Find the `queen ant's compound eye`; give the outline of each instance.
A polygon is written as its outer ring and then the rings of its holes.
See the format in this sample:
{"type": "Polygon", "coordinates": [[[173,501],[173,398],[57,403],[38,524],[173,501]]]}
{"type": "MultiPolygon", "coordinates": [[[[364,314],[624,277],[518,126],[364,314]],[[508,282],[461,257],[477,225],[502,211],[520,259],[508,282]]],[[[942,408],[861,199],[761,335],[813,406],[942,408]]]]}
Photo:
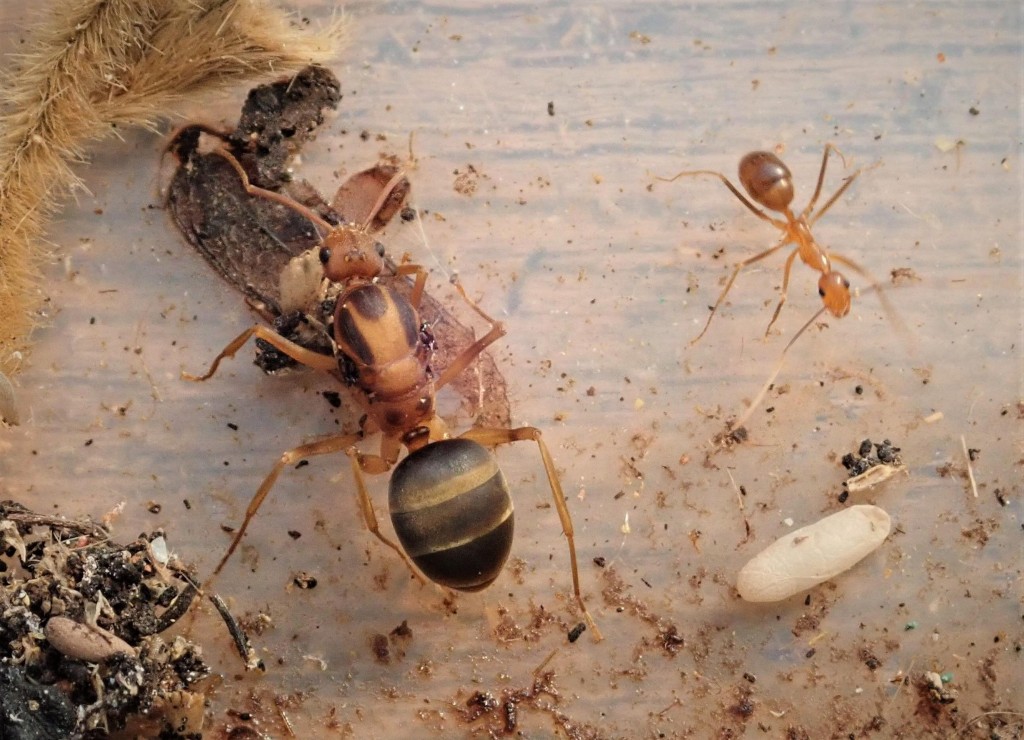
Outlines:
{"type": "Polygon", "coordinates": [[[331,250],[326,247],[322,247],[319,251],[319,257],[321,264],[326,265],[330,259],[332,254],[331,250]]]}

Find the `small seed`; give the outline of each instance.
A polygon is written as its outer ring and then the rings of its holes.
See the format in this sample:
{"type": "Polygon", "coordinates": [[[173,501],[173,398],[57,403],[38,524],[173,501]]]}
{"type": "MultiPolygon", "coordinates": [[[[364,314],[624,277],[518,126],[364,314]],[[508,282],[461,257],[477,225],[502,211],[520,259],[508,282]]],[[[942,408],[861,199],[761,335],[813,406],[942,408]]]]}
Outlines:
{"type": "Polygon", "coordinates": [[[65,617],[57,616],[49,619],[44,628],[45,637],[52,647],[69,658],[96,663],[101,663],[120,653],[136,656],[136,651],[128,643],[108,631],[98,627],[80,623],[65,617]]]}

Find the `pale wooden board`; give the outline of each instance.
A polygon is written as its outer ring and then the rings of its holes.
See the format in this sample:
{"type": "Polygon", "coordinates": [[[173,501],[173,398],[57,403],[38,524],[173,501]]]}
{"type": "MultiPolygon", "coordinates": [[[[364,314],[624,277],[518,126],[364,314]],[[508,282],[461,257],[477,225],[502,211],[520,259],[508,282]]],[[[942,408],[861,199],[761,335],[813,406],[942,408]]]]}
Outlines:
{"type": "MultiPolygon", "coordinates": [[[[534,641],[499,642],[492,632],[503,609],[524,626],[541,604],[559,622],[574,625],[565,548],[534,449],[525,443],[499,453],[519,507],[514,556],[524,563],[482,594],[459,596],[457,616],[446,616],[440,593],[408,583],[401,565],[362,529],[344,458],[286,471],[220,586],[238,612],[267,609],[276,626],[257,640],[272,670],[243,680],[223,630],[211,616],[199,622],[208,655],[228,677],[214,700],[213,725],[225,723],[224,706],[250,710],[245,695],[309,694],[287,713],[301,736],[328,726],[355,737],[485,733],[458,716],[472,692],[521,688],[552,650],[559,696],[544,698],[571,722],[616,737],[741,735],[780,736],[792,726],[817,737],[858,732],[880,715],[884,735],[945,736],[985,710],[1020,710],[1021,418],[1021,12],[1011,3],[850,4],[641,3],[472,6],[355,3],[352,45],[336,65],[346,98],[302,162],[301,173],[326,191],[383,152],[404,155],[415,131],[414,199],[427,212],[428,249],[410,226],[392,230],[389,245],[443,274],[457,269],[470,292],[510,330],[496,353],[509,385],[515,421],[541,426],[555,454],[573,513],[585,592],[607,640],[565,645],[564,629],[549,623],[534,641]],[[835,141],[855,167],[876,163],[816,227],[818,239],[886,279],[891,269],[910,266],[921,279],[889,293],[906,331],[890,324],[873,295],[856,300],[851,315],[800,339],[762,410],[751,422],[751,441],[703,466],[708,440],[755,395],[792,333],[818,308],[814,275],[797,264],[777,335],[761,340],[781,282],[781,257],[743,275],[702,343],[688,349],[731,264],[772,244],[774,235],[712,179],[648,185],[683,168],[734,171],[740,155],[754,148],[778,148],[793,171],[802,208],[827,141],[835,141]],[[901,448],[910,473],[857,500],[879,504],[893,516],[894,533],[878,552],[834,583],[777,605],[744,605],[731,588],[741,564],[781,534],[834,510],[844,472],[837,460],[864,439],[889,436],[901,448]],[[910,669],[953,672],[958,723],[917,714],[918,691],[888,682],[910,669]],[[623,591],[687,640],[674,657],[659,647],[658,628],[606,599],[598,555],[623,579],[623,591]],[[407,619],[414,635],[404,657],[378,664],[369,641],[407,619]],[[960,435],[982,454],[974,465],[980,496],[973,499],[964,479],[960,435]],[[454,192],[455,173],[471,166],[480,174],[474,196],[454,192]],[[288,589],[291,573],[316,573],[320,586],[306,593],[288,589]],[[743,486],[752,536],[747,542],[733,482],[743,486]],[[754,706],[749,719],[732,711],[749,692],[754,706]],[[794,632],[827,604],[819,625],[794,632]],[[961,139],[959,153],[936,145],[961,139]],[[872,672],[860,650],[881,661],[872,672]]],[[[204,386],[180,382],[180,369],[197,370],[255,317],[178,237],[159,207],[159,136],[133,132],[96,150],[81,172],[90,190],[68,206],[48,235],[65,260],[50,271],[52,326],[41,333],[31,368],[17,379],[24,424],[3,435],[2,494],[43,510],[100,515],[126,500],[117,536],[164,526],[175,551],[209,570],[228,541],[218,525],[236,522],[262,477],[282,450],[335,428],[315,374],[267,379],[242,356],[204,386]]],[[[182,115],[215,124],[234,121],[244,90],[211,105],[182,106],[182,115]]],[[[523,706],[518,726],[527,736],[551,736],[559,724],[550,714],[523,706]]],[[[0,49],[19,49],[21,11],[5,4],[0,49]]],[[[848,171],[835,159],[825,185],[830,193],[848,171]]],[[[387,495],[383,476],[372,487],[382,518],[387,495]]],[[[268,733],[283,733],[264,699],[268,733]]],[[[333,9],[311,4],[303,13],[325,19],[333,9]]]]}

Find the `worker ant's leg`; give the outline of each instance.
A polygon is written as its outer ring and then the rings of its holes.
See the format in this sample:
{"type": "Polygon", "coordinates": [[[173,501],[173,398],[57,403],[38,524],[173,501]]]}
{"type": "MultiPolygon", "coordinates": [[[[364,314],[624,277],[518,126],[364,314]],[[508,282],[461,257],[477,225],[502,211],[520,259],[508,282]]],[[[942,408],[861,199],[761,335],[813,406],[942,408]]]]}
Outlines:
{"type": "Polygon", "coordinates": [[[771,319],[765,331],[765,336],[767,337],[773,325],[777,319],[784,304],[787,298],[788,285],[792,266],[795,258],[799,252],[799,248],[793,250],[786,260],[784,268],[784,277],[782,287],[781,296],[771,319]]]}
{"type": "Polygon", "coordinates": [[[557,474],[553,460],[542,437],[541,431],[533,427],[524,427],[513,429],[502,429],[478,427],[469,430],[459,437],[469,439],[489,448],[524,440],[534,440],[538,446],[554,501],[568,545],[574,593],[578,604],[588,625],[594,634],[595,641],[600,641],[603,637],[586,606],[580,590],[573,524],[557,474]]]}
{"type": "MultiPolygon", "coordinates": [[[[717,310],[724,300],[741,270],[746,267],[762,260],[770,256],[786,245],[790,241],[790,237],[786,236],[778,243],[766,250],[737,264],[733,271],[724,288],[711,310],[710,314],[704,327],[700,333],[690,342],[691,346],[697,343],[706,333],[717,310]]],[[[788,268],[787,270],[787,281],[788,279],[788,268]]]]}
{"type": "Polygon", "coordinates": [[[333,372],[337,370],[337,360],[332,356],[324,355],[305,348],[283,337],[268,327],[261,325],[255,325],[245,331],[233,340],[220,352],[204,375],[198,376],[182,371],[181,375],[182,379],[197,382],[205,381],[214,375],[223,359],[232,358],[241,347],[252,337],[263,340],[296,361],[311,368],[327,372],[333,372]]]}
{"type": "Polygon", "coordinates": [[[900,333],[909,334],[908,329],[889,300],[884,289],[871,273],[854,261],[840,254],[828,253],[829,259],[851,269],[869,282],[871,289],[877,293],[883,308],[889,319],[900,333]]]}
{"type": "MultiPolygon", "coordinates": [[[[846,165],[845,157],[839,149],[829,141],[825,146],[814,193],[811,198],[800,217],[803,218],[807,216],[812,212],[821,192],[827,167],[827,163],[831,152],[835,151],[843,161],[844,168],[846,165]]],[[[833,196],[822,210],[822,214],[846,188],[857,174],[856,172],[852,177],[848,179],[847,183],[833,196]]]]}
{"type": "Polygon", "coordinates": [[[830,252],[826,254],[830,260],[841,264],[849,268],[869,281],[876,289],[880,289],[878,282],[869,272],[858,263],[840,254],[830,252]]]}
{"type": "Polygon", "coordinates": [[[773,225],[782,230],[787,229],[787,222],[773,218],[750,202],[729,180],[726,176],[719,172],[706,170],[701,170],[697,171],[683,171],[670,178],[657,177],[656,179],[665,182],[673,182],[682,177],[687,177],[705,175],[716,177],[721,180],[726,187],[730,190],[735,197],[757,217],[773,225]]]}
{"type": "Polygon", "coordinates": [[[360,433],[333,436],[296,447],[284,453],[264,480],[248,505],[243,521],[226,552],[215,569],[213,574],[204,586],[208,586],[218,575],[238,546],[250,523],[269,493],[284,468],[293,465],[306,458],[314,456],[334,453],[348,449],[363,437],[360,433]]]}
{"type": "MultiPolygon", "coordinates": [[[[877,167],[880,163],[874,164],[854,171],[828,200],[823,207],[808,220],[808,226],[813,226],[831,207],[853,183],[858,176],[864,172],[877,167]]],[[[814,211],[814,207],[821,191],[827,162],[830,151],[836,151],[843,160],[845,167],[845,160],[841,151],[829,142],[825,148],[821,167],[815,191],[810,201],[801,214],[801,218],[807,218],[814,211]]]]}

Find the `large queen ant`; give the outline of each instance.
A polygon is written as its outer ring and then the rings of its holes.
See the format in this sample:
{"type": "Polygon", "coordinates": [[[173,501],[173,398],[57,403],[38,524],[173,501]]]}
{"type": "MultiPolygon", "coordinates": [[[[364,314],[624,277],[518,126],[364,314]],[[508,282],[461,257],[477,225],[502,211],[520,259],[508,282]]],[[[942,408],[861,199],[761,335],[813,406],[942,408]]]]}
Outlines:
{"type": "MultiPolygon", "coordinates": [[[[391,268],[378,250],[366,224],[331,225],[317,213],[279,193],[253,186],[239,163],[227,151],[220,154],[234,166],[248,194],[277,202],[306,217],[322,235],[319,255],[325,278],[342,286],[337,297],[333,323],[334,357],[302,347],[263,325],[255,325],[240,334],[217,355],[204,375],[181,374],[187,380],[204,381],[213,376],[221,363],[255,337],[303,365],[343,377],[353,388],[366,417],[359,432],[329,436],[288,450],[277,461],[249,503],[242,523],[212,576],[216,578],[230,558],[283,469],[311,456],[343,452],[350,458],[358,502],[368,531],[396,552],[421,583],[425,577],[442,586],[463,591],[483,590],[498,577],[511,550],[515,520],[509,487],[490,449],[517,441],[532,440],[537,446],[568,547],[574,596],[597,641],[602,637],[587,609],[580,590],[572,520],[552,458],[539,429],[529,426],[515,428],[473,427],[454,438],[435,408],[435,393],[452,381],[490,345],[506,333],[502,324],[485,313],[454,278],[452,284],[468,306],[490,326],[488,332],[459,353],[435,378],[430,365],[433,339],[428,326],[421,323],[418,312],[427,274],[421,266],[407,263],[391,268]],[[382,474],[392,470],[389,486],[389,512],[400,545],[381,533],[363,475],[382,474]],[[381,433],[380,454],[360,453],[356,444],[372,431],[381,433]],[[387,278],[410,276],[415,282],[408,296],[392,287],[387,278]],[[399,462],[402,446],[409,454],[399,462]]],[[[370,216],[386,201],[404,174],[398,173],[384,188],[370,216]]]]}

